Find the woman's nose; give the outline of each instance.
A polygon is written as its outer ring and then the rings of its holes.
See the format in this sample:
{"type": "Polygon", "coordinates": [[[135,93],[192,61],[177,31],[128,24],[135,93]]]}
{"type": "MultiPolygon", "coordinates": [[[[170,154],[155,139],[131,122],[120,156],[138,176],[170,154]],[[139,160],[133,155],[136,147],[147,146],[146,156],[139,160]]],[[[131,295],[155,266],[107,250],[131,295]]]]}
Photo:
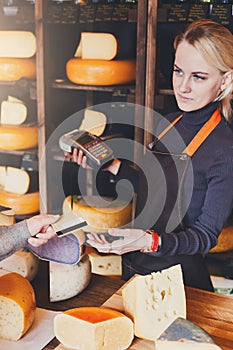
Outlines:
{"type": "Polygon", "coordinates": [[[179,87],[180,91],[183,92],[189,92],[191,91],[191,87],[189,79],[184,77],[181,81],[179,87]]]}

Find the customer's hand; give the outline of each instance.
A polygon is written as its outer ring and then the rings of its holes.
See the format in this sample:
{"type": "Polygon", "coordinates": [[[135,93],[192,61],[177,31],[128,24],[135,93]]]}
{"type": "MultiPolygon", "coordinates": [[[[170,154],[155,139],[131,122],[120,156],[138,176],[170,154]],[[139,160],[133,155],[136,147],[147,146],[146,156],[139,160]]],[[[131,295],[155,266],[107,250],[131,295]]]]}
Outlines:
{"type": "Polygon", "coordinates": [[[151,235],[144,231],[140,229],[119,229],[115,228],[113,229],[109,229],[108,233],[114,237],[119,238],[110,243],[108,242],[104,234],[91,233],[87,234],[87,244],[89,244],[100,252],[105,253],[112,253],[120,255],[133,251],[141,250],[145,250],[150,248],[152,244],[152,239],[151,235]]]}
{"type": "Polygon", "coordinates": [[[76,163],[84,168],[91,168],[87,163],[87,157],[84,155],[82,150],[78,150],[77,148],[74,148],[73,153],[65,153],[65,156],[69,159],[73,160],[76,163]]]}
{"type": "Polygon", "coordinates": [[[51,224],[57,221],[59,217],[59,215],[40,214],[32,217],[26,220],[26,223],[31,236],[28,240],[28,241],[32,246],[37,247],[48,242],[48,240],[56,236],[56,233],[52,228],[51,224]]]}

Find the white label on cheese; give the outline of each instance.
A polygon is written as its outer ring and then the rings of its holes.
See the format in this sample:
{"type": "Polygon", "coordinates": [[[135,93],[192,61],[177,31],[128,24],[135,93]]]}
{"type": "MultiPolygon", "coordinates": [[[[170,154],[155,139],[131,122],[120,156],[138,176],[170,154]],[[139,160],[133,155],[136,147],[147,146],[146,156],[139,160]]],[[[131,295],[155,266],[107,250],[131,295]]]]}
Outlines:
{"type": "Polygon", "coordinates": [[[15,102],[3,101],[1,105],[1,124],[16,125],[18,125],[23,124],[27,117],[27,108],[23,103],[15,102]]]}
{"type": "Polygon", "coordinates": [[[24,31],[15,31],[11,30],[13,31],[0,31],[0,57],[19,58],[27,58],[31,57],[35,54],[36,50],[36,40],[35,36],[32,32],[24,31]]]}
{"type": "Polygon", "coordinates": [[[85,32],[81,32],[81,39],[77,48],[75,52],[74,57],[85,59],[92,59],[111,60],[116,57],[117,51],[117,41],[113,34],[107,33],[101,33],[85,32]]]}
{"type": "Polygon", "coordinates": [[[84,116],[84,117],[81,124],[79,128],[81,130],[85,130],[90,132],[95,135],[100,136],[104,132],[106,125],[107,119],[105,114],[94,110],[89,109],[85,109],[84,116]]]}

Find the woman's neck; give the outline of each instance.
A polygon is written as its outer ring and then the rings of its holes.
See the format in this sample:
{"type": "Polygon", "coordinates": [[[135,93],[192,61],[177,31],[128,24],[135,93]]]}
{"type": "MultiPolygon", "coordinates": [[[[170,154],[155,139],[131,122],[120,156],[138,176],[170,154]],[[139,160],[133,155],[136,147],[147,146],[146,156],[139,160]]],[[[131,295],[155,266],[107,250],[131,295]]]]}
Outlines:
{"type": "Polygon", "coordinates": [[[196,125],[196,126],[204,124],[210,117],[213,113],[218,107],[218,102],[211,102],[211,103],[202,108],[201,109],[189,112],[183,112],[183,114],[182,123],[192,125],[196,125]]]}

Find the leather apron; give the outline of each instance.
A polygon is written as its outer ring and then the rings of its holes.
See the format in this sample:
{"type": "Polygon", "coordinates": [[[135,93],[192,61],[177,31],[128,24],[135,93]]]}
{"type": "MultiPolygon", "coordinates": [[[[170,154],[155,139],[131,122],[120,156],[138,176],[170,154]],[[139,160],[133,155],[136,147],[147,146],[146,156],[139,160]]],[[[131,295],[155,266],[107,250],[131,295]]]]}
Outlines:
{"type": "MultiPolygon", "coordinates": [[[[165,152],[159,152],[156,148],[157,144],[162,138],[182,117],[182,114],[178,117],[158,136],[154,142],[148,145],[148,147],[155,157],[158,170],[154,176],[153,185],[145,192],[143,180],[141,182],[142,191],[139,190],[138,199],[139,205],[136,212],[144,211],[143,206],[146,207],[145,214],[135,226],[144,229],[153,229],[159,234],[163,233],[178,232],[185,229],[185,214],[191,199],[192,192],[187,194],[187,188],[184,192],[184,185],[187,174],[190,176],[191,158],[193,155],[221,120],[220,110],[216,110],[210,118],[204,125],[180,154],[173,154],[165,152]]],[[[122,279],[127,280],[135,274],[147,274],[165,269],[176,264],[181,264],[183,273],[184,284],[192,287],[214,291],[207,268],[202,254],[189,255],[159,256],[153,254],[136,251],[127,253],[122,256],[122,279]]]]}

